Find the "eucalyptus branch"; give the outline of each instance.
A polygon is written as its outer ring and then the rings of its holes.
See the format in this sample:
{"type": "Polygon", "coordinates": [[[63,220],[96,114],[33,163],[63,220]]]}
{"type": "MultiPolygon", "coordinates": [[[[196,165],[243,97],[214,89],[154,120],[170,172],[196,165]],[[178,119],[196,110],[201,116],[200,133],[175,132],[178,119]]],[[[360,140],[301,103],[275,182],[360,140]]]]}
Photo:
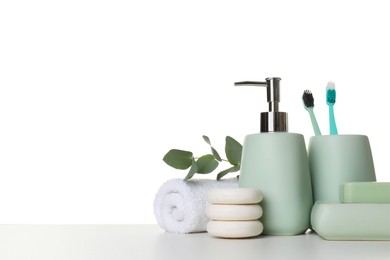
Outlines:
{"type": "Polygon", "coordinates": [[[225,153],[227,159],[222,159],[218,152],[216,150],[211,144],[210,138],[204,135],[202,136],[204,140],[210,147],[211,149],[211,154],[207,154],[199,157],[194,157],[192,152],[183,150],[173,149],[167,152],[163,158],[163,161],[170,166],[176,169],[184,170],[189,168],[189,172],[187,174],[184,179],[185,180],[191,179],[195,174],[207,174],[212,172],[219,166],[220,162],[227,162],[232,166],[220,172],[217,175],[217,180],[219,180],[227,174],[231,172],[236,172],[240,170],[241,157],[242,151],[242,145],[230,136],[226,136],[225,153]]]}

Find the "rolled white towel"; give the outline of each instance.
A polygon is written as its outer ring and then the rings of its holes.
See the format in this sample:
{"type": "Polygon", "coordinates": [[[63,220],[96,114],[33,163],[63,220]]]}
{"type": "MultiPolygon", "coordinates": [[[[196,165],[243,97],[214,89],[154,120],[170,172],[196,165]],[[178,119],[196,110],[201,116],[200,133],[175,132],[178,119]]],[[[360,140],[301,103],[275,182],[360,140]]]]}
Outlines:
{"type": "Polygon", "coordinates": [[[207,207],[209,204],[207,196],[209,190],[215,188],[238,188],[238,183],[237,178],[231,178],[219,181],[207,179],[196,179],[185,181],[181,179],[172,179],[164,183],[157,192],[154,203],[154,210],[155,216],[160,227],[171,233],[186,233],[205,232],[209,220],[206,214],[207,207]]]}

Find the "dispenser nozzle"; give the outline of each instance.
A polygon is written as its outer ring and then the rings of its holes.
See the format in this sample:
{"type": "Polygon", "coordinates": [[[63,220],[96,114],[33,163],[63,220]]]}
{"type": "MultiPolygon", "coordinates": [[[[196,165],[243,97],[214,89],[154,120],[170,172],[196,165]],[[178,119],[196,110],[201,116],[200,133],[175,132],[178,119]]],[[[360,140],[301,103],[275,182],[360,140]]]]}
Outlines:
{"type": "Polygon", "coordinates": [[[267,101],[269,105],[269,107],[268,111],[271,112],[278,112],[279,110],[280,94],[280,82],[281,78],[275,77],[269,77],[271,78],[266,78],[266,82],[250,81],[237,82],[236,81],[235,86],[263,86],[267,88],[267,101]]]}
{"type": "Polygon", "coordinates": [[[237,82],[233,84],[235,84],[235,86],[267,86],[267,82],[250,81],[249,81],[245,81],[241,82],[237,82]]]}
{"type": "Polygon", "coordinates": [[[261,132],[278,131],[287,131],[287,113],[279,112],[280,92],[280,82],[281,78],[275,77],[268,77],[265,82],[251,81],[236,82],[234,86],[263,86],[267,88],[267,92],[268,112],[261,113],[261,132]]]}

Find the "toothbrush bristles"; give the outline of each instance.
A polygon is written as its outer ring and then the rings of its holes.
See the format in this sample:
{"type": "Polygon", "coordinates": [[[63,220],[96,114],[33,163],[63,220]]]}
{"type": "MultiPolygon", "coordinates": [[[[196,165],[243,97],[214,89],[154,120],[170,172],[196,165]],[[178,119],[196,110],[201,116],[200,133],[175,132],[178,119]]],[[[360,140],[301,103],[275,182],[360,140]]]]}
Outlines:
{"type": "Polygon", "coordinates": [[[310,90],[305,90],[302,97],[304,104],[305,107],[307,108],[314,107],[314,98],[310,90]]]}
{"type": "Polygon", "coordinates": [[[326,100],[328,105],[331,105],[335,104],[336,100],[336,96],[335,83],[331,81],[329,81],[326,88],[326,100]]]}

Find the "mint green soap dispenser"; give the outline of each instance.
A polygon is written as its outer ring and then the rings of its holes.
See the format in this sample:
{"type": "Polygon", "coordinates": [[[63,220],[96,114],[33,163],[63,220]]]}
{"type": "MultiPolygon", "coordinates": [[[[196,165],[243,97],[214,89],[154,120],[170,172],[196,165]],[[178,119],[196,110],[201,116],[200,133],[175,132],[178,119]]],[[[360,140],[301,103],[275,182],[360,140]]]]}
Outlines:
{"type": "Polygon", "coordinates": [[[310,226],[310,215],[313,203],[311,183],[306,147],[303,135],[294,133],[288,133],[287,113],[279,111],[280,91],[280,78],[267,78],[265,82],[256,82],[248,81],[235,83],[236,86],[265,86],[267,89],[267,99],[269,107],[268,112],[261,113],[260,128],[260,133],[252,134],[246,136],[244,142],[241,163],[241,168],[239,182],[239,187],[248,187],[260,189],[263,194],[263,201],[261,205],[263,209],[263,215],[260,220],[264,226],[263,234],[272,235],[295,235],[304,233],[310,226]]]}

